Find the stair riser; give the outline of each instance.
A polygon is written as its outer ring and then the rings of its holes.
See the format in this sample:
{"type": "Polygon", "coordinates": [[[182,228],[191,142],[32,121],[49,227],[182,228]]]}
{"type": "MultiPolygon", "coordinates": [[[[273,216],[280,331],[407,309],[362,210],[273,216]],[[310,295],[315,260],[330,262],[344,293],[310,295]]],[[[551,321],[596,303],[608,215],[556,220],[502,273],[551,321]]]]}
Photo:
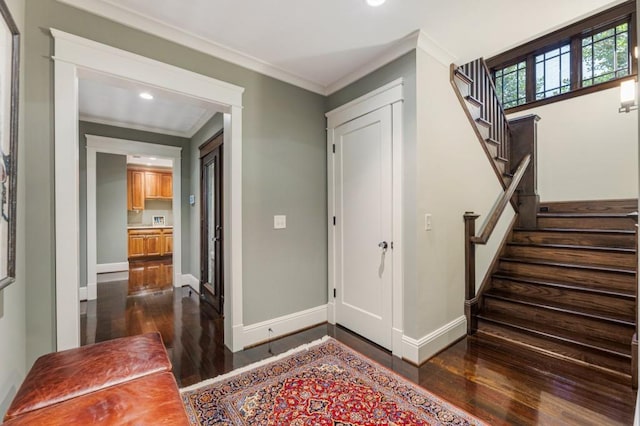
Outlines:
{"type": "Polygon", "coordinates": [[[618,213],[628,214],[638,210],[638,199],[626,199],[622,200],[602,200],[582,201],[560,202],[544,202],[539,204],[541,209],[546,208],[548,212],[563,213],[618,213]]]}
{"type": "Polygon", "coordinates": [[[541,244],[559,244],[576,245],[598,247],[627,248],[635,248],[635,235],[599,234],[577,233],[553,232],[523,231],[515,231],[513,234],[513,241],[518,242],[541,244]]]}
{"type": "Polygon", "coordinates": [[[635,230],[635,221],[625,217],[618,218],[584,217],[577,218],[573,217],[538,217],[538,227],[543,228],[581,229],[602,229],[625,230],[635,230]]]}
{"type": "Polygon", "coordinates": [[[512,275],[520,275],[524,277],[535,278],[573,284],[587,288],[592,288],[623,292],[629,294],[634,294],[635,286],[635,276],[632,274],[627,274],[614,272],[568,268],[557,266],[553,266],[501,261],[499,271],[505,271],[512,275]]]}
{"type": "MultiPolygon", "coordinates": [[[[631,364],[627,359],[610,356],[605,356],[593,354],[583,350],[579,347],[569,349],[558,345],[552,339],[542,339],[534,337],[527,347],[532,350],[536,350],[542,353],[550,354],[554,353],[560,355],[567,361],[575,360],[576,363],[584,362],[592,365],[595,369],[601,367],[622,373],[630,376],[631,370],[631,364]]],[[[492,322],[478,319],[478,329],[480,333],[486,332],[495,335],[496,327],[492,322]]],[[[504,331],[501,338],[506,341],[516,344],[520,344],[519,342],[510,338],[504,331]]],[[[627,382],[624,378],[617,377],[621,381],[627,382]]],[[[498,330],[504,330],[505,328],[500,326],[498,330]]],[[[617,376],[612,375],[612,379],[617,376]]]]}
{"type": "Polygon", "coordinates": [[[483,312],[507,315],[512,318],[526,320],[534,324],[544,325],[549,324],[567,331],[574,335],[576,340],[580,340],[580,336],[589,336],[629,345],[628,349],[630,353],[632,335],[634,331],[633,327],[609,322],[580,317],[567,313],[549,310],[544,308],[524,305],[501,300],[492,299],[488,297],[484,299],[484,305],[483,312]]]}
{"type": "Polygon", "coordinates": [[[557,288],[514,281],[494,278],[492,282],[492,288],[508,292],[517,295],[521,295],[531,297],[542,300],[561,300],[565,302],[569,302],[577,308],[588,309],[595,313],[621,315],[626,319],[630,321],[635,321],[635,304],[633,300],[590,293],[581,291],[557,288]]]}
{"type": "Polygon", "coordinates": [[[508,246],[507,252],[510,257],[531,258],[535,259],[548,260],[565,263],[574,263],[582,265],[600,265],[625,268],[634,269],[636,265],[635,253],[622,253],[583,249],[555,248],[524,246],[508,246]]]}

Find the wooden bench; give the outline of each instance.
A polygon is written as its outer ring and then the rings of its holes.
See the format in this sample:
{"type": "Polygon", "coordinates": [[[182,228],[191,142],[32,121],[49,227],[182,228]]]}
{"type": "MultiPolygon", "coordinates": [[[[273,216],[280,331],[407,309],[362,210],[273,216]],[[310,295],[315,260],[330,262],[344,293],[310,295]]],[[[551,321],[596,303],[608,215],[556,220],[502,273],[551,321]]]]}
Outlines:
{"type": "Polygon", "coordinates": [[[122,338],[74,349],[44,355],[35,362],[16,395],[5,416],[6,425],[36,424],[41,425],[66,424],[170,424],[175,425],[188,424],[176,382],[171,372],[171,364],[163,344],[158,332],[137,336],[122,338]]]}

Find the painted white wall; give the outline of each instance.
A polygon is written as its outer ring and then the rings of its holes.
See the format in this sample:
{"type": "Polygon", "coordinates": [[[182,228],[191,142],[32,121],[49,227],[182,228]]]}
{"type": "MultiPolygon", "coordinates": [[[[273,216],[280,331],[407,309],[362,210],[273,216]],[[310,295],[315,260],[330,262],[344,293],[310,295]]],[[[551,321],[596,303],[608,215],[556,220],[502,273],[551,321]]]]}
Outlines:
{"type": "MultiPolygon", "coordinates": [[[[26,323],[25,278],[25,252],[24,248],[25,236],[25,166],[24,112],[24,59],[21,64],[20,82],[21,82],[19,143],[18,156],[18,176],[17,228],[16,281],[8,287],[0,291],[0,339],[3,343],[0,347],[0,418],[4,417],[5,412],[23,380],[26,370],[26,323]]],[[[6,2],[23,36],[20,49],[24,49],[25,12],[25,2],[21,0],[7,0],[6,2]]]]}
{"type": "MultiPolygon", "coordinates": [[[[414,305],[410,310],[414,316],[407,320],[406,333],[415,338],[421,338],[453,322],[464,314],[464,243],[465,239],[463,215],[468,210],[481,215],[476,224],[479,230],[503,190],[449,82],[449,65],[438,61],[433,56],[422,49],[417,49],[417,141],[416,154],[417,172],[416,205],[414,226],[417,237],[417,294],[405,295],[406,305],[414,305]],[[428,213],[432,215],[432,231],[425,231],[423,216],[428,213]],[[413,323],[414,329],[408,326],[413,323]]],[[[479,286],[514,214],[513,210],[509,204],[488,245],[477,247],[477,286],[479,286]]],[[[464,334],[465,328],[463,322],[447,339],[438,343],[439,348],[426,346],[419,359],[424,360],[442,347],[464,334]]]]}
{"type": "Polygon", "coordinates": [[[538,127],[538,189],[541,201],[558,201],[638,198],[638,112],[619,113],[619,88],[613,88],[509,115],[509,118],[536,113],[541,117],[538,127]]]}

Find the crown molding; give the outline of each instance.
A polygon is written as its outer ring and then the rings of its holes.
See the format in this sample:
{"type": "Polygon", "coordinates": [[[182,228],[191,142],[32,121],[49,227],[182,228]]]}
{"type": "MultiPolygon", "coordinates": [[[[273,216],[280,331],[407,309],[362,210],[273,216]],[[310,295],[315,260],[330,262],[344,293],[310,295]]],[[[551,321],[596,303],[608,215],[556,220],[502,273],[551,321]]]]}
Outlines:
{"type": "Polygon", "coordinates": [[[87,122],[104,125],[135,130],[142,131],[164,135],[186,138],[191,138],[190,132],[173,131],[145,125],[128,123],[116,120],[107,119],[84,114],[79,114],[79,121],[87,122]]]}
{"type": "Polygon", "coordinates": [[[418,36],[416,48],[420,49],[425,52],[431,56],[443,65],[447,67],[456,62],[458,58],[440,45],[425,33],[420,30],[418,36]]]}
{"type": "Polygon", "coordinates": [[[158,37],[163,38],[256,72],[319,94],[325,95],[325,87],[321,84],[306,79],[291,73],[267,62],[241,52],[213,42],[202,37],[179,28],[145,16],[133,10],[112,4],[107,0],[57,0],[57,1],[133,28],[158,37]]]}
{"type": "Polygon", "coordinates": [[[393,44],[390,48],[386,50],[380,55],[368,63],[326,87],[325,93],[327,96],[333,93],[364,77],[372,72],[393,61],[403,55],[413,50],[417,47],[419,37],[421,30],[416,30],[393,44]]]}

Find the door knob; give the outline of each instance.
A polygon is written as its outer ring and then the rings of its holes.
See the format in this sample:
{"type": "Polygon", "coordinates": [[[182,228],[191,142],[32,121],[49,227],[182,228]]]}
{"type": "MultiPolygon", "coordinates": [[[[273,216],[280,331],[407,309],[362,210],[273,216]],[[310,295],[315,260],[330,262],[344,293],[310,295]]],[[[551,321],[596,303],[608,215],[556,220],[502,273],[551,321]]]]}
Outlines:
{"type": "Polygon", "coordinates": [[[384,250],[387,250],[388,246],[388,243],[385,241],[383,241],[379,243],[378,246],[384,250]]]}

